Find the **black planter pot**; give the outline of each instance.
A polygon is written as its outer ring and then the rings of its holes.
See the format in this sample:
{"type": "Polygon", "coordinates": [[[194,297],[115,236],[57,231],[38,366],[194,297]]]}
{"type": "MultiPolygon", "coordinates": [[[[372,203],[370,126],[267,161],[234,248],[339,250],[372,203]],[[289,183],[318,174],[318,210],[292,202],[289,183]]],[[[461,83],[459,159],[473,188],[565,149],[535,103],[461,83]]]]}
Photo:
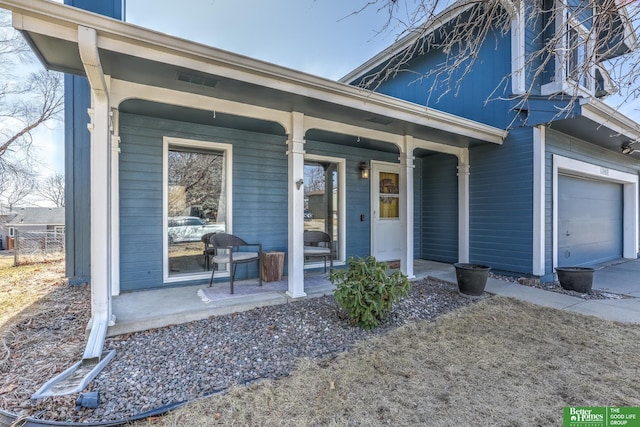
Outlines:
{"type": "Polygon", "coordinates": [[[568,290],[573,290],[582,293],[588,293],[591,291],[595,269],[586,267],[558,267],[555,268],[561,287],[568,290]]]}
{"type": "Polygon", "coordinates": [[[484,291],[489,273],[490,267],[482,265],[462,263],[455,263],[454,266],[456,270],[456,275],[459,291],[463,294],[474,296],[481,296],[484,291]]]}

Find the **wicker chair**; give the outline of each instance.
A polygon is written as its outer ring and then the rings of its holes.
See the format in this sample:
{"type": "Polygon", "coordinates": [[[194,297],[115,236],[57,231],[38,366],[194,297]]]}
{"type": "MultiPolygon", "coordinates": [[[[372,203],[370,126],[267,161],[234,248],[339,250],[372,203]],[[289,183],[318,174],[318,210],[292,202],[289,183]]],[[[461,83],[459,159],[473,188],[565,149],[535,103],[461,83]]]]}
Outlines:
{"type": "Polygon", "coordinates": [[[211,258],[213,262],[213,268],[209,288],[213,283],[215,271],[218,264],[230,264],[230,293],[234,294],[234,278],[237,265],[243,263],[257,262],[258,270],[259,286],[262,286],[261,268],[262,248],[261,244],[248,243],[236,236],[225,233],[216,233],[210,236],[210,242],[215,251],[215,255],[211,258]],[[257,249],[257,251],[245,251],[249,248],[257,249]]]}
{"type": "Polygon", "coordinates": [[[326,272],[327,262],[326,262],[329,257],[330,265],[330,272],[333,268],[333,252],[331,236],[328,234],[321,231],[312,231],[304,230],[304,257],[307,258],[322,257],[324,260],[324,272],[326,272]]]}

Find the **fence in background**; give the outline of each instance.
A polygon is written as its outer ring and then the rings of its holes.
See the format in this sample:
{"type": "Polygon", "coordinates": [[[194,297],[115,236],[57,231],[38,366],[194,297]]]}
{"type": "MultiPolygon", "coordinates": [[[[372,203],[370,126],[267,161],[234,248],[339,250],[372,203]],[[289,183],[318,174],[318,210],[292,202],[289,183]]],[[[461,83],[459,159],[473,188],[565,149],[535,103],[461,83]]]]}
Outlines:
{"type": "Polygon", "coordinates": [[[63,259],[65,255],[65,236],[64,232],[44,231],[30,232],[15,230],[14,255],[16,265],[26,264],[63,259]]]}

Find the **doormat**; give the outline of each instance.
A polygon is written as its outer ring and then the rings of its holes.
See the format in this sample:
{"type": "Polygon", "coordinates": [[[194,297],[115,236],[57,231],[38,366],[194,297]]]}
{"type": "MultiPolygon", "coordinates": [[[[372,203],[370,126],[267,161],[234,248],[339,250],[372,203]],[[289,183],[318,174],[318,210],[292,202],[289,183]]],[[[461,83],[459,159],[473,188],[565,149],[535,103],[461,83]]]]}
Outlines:
{"type": "Polygon", "coordinates": [[[387,263],[391,269],[399,269],[400,267],[400,261],[398,260],[394,261],[388,261],[387,263]]]}

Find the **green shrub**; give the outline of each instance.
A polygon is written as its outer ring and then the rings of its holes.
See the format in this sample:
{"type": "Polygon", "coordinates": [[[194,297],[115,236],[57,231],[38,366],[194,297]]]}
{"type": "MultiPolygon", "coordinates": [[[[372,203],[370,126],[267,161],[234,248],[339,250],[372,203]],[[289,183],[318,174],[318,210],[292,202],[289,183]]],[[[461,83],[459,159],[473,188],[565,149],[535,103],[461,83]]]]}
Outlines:
{"type": "Polygon", "coordinates": [[[407,295],[411,288],[411,284],[407,277],[397,270],[388,276],[388,263],[379,262],[372,256],[364,258],[352,258],[348,260],[349,268],[345,269],[332,271],[330,277],[331,282],[336,286],[334,297],[342,309],[346,311],[352,321],[365,329],[370,329],[378,325],[387,311],[391,309],[394,302],[407,295]]]}

